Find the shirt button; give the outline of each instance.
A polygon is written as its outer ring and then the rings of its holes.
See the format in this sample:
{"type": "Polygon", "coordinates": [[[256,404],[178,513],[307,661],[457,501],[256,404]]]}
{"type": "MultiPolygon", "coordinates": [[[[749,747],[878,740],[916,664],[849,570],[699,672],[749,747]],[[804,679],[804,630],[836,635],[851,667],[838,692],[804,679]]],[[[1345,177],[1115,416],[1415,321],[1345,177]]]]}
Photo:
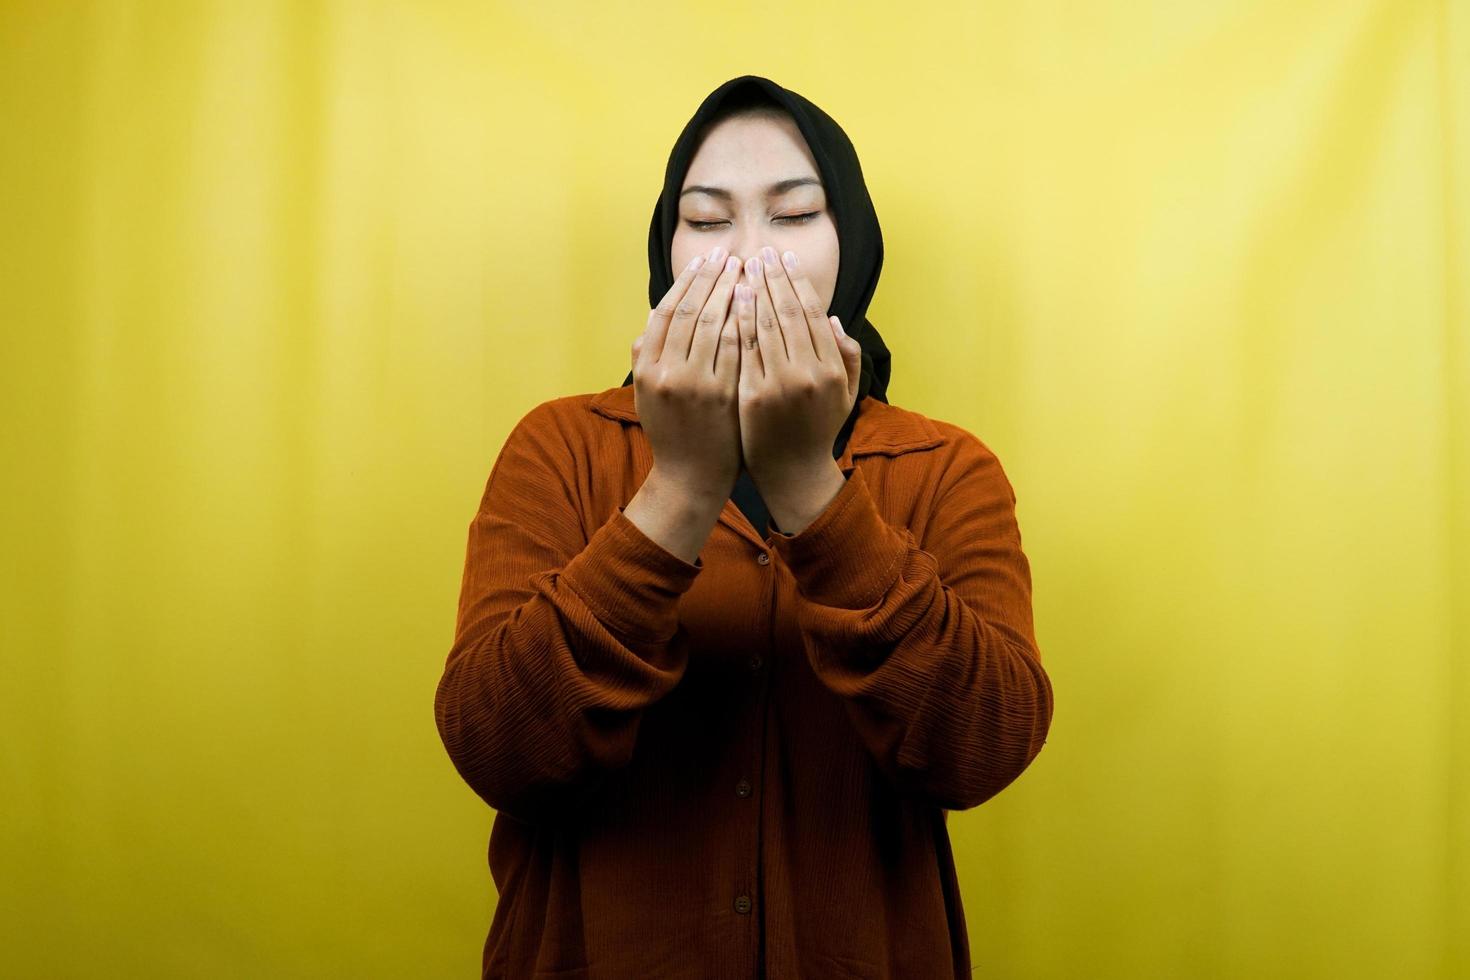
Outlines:
{"type": "Polygon", "coordinates": [[[763,661],[759,655],[755,655],[750,658],[749,663],[750,669],[753,671],[757,671],[761,668],[763,661]]]}
{"type": "Polygon", "coordinates": [[[745,798],[750,796],[752,791],[752,786],[747,780],[741,780],[737,783],[735,792],[738,797],[745,798]]]}
{"type": "Polygon", "coordinates": [[[748,914],[751,909],[751,899],[745,895],[736,896],[734,903],[734,908],[737,913],[744,914],[748,914]]]}
{"type": "Polygon", "coordinates": [[[757,562],[761,565],[768,565],[771,559],[768,553],[764,552],[760,552],[757,556],[757,562]]]}

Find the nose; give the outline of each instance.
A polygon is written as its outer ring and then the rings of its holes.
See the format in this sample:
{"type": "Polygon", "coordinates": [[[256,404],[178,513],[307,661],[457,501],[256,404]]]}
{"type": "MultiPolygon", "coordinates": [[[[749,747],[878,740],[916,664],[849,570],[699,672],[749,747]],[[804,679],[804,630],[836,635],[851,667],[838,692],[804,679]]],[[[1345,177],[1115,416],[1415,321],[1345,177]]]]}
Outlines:
{"type": "Polygon", "coordinates": [[[746,270],[745,264],[750,258],[759,256],[761,247],[772,243],[766,240],[762,240],[757,230],[751,229],[738,236],[730,245],[731,253],[739,258],[742,263],[738,281],[748,284],[750,280],[746,270]]]}

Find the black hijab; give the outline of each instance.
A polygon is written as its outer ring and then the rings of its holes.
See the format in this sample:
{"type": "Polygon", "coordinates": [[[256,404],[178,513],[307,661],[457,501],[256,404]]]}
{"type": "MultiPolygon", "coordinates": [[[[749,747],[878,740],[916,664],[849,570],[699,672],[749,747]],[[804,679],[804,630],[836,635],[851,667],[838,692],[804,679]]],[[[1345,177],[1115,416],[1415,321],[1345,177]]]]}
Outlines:
{"type": "MultiPolygon", "coordinates": [[[[890,354],[878,332],[865,315],[877,284],[884,256],[879,222],[864,181],[855,148],[841,127],[817,105],[765,77],[745,74],[725,82],[708,95],[682,130],[668,159],[662,191],[653,211],[649,235],[649,302],[652,309],[672,287],[675,277],[671,264],[672,239],[678,219],[679,199],[687,170],[707,130],[720,120],[742,107],[774,103],[792,115],[817,164],[839,240],[839,269],[829,314],[838,317],[844,329],[863,348],[861,376],[857,398],[834,443],[833,459],[841,457],[865,395],[886,402],[886,388],[890,373],[890,354]]],[[[769,515],[743,466],[731,496],[757,529],[764,535],[769,515]]],[[[631,370],[622,385],[634,383],[631,370]]]]}

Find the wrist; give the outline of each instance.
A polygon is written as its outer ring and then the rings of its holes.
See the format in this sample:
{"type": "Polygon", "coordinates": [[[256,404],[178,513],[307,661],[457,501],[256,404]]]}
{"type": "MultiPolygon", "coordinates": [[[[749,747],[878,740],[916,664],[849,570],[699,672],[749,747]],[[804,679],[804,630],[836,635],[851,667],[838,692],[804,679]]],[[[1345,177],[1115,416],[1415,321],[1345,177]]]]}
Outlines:
{"type": "Polygon", "coordinates": [[[829,458],[817,463],[788,470],[778,477],[757,481],[757,487],[776,527],[784,534],[797,535],[824,512],[846,483],[846,478],[836,460],[829,458]]]}
{"type": "Polygon", "coordinates": [[[706,474],[674,470],[659,465],[655,463],[645,478],[643,489],[658,500],[661,506],[674,510],[684,511],[694,515],[709,513],[718,514],[733,488],[733,478],[723,492],[719,488],[720,482],[706,474]]]}

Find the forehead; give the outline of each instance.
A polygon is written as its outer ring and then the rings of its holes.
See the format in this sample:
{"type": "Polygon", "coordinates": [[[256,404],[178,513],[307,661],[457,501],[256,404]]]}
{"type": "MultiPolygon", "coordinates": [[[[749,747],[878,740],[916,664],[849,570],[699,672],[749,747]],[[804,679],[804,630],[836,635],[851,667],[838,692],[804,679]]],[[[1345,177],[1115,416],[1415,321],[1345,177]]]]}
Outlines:
{"type": "MultiPolygon", "coordinates": [[[[712,185],[730,188],[737,193],[761,193],[769,184],[788,177],[803,176],[820,177],[816,161],[795,122],[788,118],[736,117],[722,121],[710,130],[691,161],[683,183],[685,187],[695,184],[712,185]]],[[[819,188],[808,187],[809,191],[821,192],[819,188]]]]}

